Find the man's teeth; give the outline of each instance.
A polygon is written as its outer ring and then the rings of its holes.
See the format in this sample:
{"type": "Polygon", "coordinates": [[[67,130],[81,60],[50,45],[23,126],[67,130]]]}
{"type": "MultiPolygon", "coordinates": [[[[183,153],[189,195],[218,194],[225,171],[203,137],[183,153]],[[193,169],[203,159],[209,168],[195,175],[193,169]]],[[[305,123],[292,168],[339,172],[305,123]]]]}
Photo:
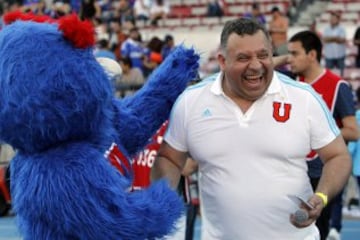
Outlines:
{"type": "Polygon", "coordinates": [[[253,80],[255,80],[261,78],[261,76],[246,76],[246,79],[253,80]]]}

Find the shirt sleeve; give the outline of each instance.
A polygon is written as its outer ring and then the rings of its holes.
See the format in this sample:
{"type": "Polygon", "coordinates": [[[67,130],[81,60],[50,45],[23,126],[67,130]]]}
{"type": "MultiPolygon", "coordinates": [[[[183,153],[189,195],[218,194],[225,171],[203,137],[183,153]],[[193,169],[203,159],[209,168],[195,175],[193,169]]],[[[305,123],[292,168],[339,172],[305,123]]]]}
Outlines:
{"type": "Polygon", "coordinates": [[[308,117],[310,132],[310,138],[311,149],[318,149],[323,147],[330,143],[340,134],[340,130],[337,126],[335,121],[327,106],[321,96],[311,89],[310,92],[312,93],[309,101],[308,110],[308,117]]]}
{"type": "Polygon", "coordinates": [[[336,99],[334,113],[334,117],[337,119],[341,119],[348,116],[355,116],[355,107],[354,96],[349,85],[345,82],[341,82],[337,93],[337,97],[336,99]]]}
{"type": "Polygon", "coordinates": [[[168,129],[164,137],[165,141],[172,147],[179,151],[186,152],[188,150],[186,142],[186,135],[187,131],[185,125],[185,119],[186,115],[185,111],[186,107],[186,101],[184,94],[185,95],[183,92],[178,98],[174,105],[170,116],[168,129]]]}

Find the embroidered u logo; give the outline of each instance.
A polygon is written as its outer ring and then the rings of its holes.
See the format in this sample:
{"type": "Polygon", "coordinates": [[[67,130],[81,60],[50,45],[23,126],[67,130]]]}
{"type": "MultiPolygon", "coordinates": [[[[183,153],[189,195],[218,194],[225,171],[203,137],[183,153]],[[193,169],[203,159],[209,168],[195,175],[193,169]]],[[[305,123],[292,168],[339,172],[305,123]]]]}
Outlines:
{"type": "Polygon", "coordinates": [[[273,102],[273,117],[276,121],[281,122],[285,122],[290,118],[291,104],[277,102],[273,102]],[[282,108],[283,109],[282,114],[280,114],[280,108],[282,108]]]}

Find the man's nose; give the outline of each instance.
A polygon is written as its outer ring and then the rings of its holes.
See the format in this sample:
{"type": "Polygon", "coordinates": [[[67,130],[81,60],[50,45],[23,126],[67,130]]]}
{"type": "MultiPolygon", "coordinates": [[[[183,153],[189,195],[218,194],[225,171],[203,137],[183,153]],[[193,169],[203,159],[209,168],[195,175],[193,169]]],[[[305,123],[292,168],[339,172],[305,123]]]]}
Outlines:
{"type": "Polygon", "coordinates": [[[258,58],[254,58],[250,61],[249,66],[250,67],[253,69],[257,69],[261,68],[262,65],[260,60],[258,58]]]}

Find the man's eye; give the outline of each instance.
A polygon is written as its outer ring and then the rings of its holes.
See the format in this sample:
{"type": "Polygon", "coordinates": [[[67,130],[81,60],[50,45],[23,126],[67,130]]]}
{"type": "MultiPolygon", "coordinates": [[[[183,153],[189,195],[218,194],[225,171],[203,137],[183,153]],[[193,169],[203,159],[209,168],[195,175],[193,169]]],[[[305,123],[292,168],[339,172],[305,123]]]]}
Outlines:
{"type": "Polygon", "coordinates": [[[267,54],[262,54],[258,55],[258,58],[261,59],[265,59],[269,57],[269,54],[265,53],[267,54]]]}
{"type": "Polygon", "coordinates": [[[247,56],[238,56],[238,60],[241,61],[246,61],[250,58],[247,56]]]}

